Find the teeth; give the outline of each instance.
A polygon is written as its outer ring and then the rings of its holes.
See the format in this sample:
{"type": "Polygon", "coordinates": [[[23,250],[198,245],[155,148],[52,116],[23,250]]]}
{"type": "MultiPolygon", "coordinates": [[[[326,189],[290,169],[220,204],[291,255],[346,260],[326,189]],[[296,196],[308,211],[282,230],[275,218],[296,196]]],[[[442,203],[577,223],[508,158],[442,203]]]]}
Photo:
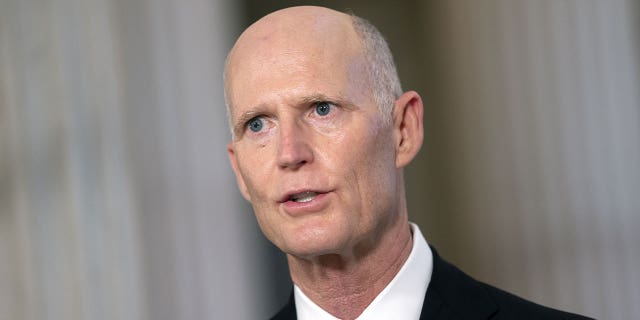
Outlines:
{"type": "Polygon", "coordinates": [[[292,201],[301,203],[308,202],[314,199],[317,195],[317,193],[313,192],[304,192],[302,193],[296,194],[291,197],[291,199],[292,201]]]}

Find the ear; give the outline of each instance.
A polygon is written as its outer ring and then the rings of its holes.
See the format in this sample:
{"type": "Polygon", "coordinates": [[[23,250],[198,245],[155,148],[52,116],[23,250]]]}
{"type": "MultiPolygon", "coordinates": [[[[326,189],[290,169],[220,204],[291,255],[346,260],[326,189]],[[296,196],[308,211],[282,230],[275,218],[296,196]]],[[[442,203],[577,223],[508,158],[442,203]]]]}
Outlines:
{"type": "Polygon", "coordinates": [[[227,146],[227,150],[230,161],[237,181],[238,187],[243,196],[247,201],[251,202],[251,198],[250,196],[243,177],[238,167],[237,158],[233,145],[233,142],[230,142],[227,146]]]}
{"type": "Polygon", "coordinates": [[[396,152],[396,168],[402,168],[409,164],[420,150],[423,142],[423,103],[419,94],[413,90],[405,93],[397,99],[394,105],[393,116],[393,121],[396,152]]]}

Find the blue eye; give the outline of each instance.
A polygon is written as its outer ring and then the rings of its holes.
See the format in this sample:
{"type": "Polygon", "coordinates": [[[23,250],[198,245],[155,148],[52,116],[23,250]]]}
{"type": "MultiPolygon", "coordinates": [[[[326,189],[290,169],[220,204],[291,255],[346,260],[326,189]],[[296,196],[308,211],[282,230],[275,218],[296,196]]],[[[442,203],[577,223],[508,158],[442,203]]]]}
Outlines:
{"type": "Polygon", "coordinates": [[[321,102],[316,105],[316,113],[321,116],[326,116],[331,110],[331,104],[327,102],[321,102]]]}
{"type": "Polygon", "coordinates": [[[263,120],[259,117],[257,117],[252,119],[248,122],[248,126],[250,130],[254,132],[258,132],[261,131],[264,125],[263,120]]]}

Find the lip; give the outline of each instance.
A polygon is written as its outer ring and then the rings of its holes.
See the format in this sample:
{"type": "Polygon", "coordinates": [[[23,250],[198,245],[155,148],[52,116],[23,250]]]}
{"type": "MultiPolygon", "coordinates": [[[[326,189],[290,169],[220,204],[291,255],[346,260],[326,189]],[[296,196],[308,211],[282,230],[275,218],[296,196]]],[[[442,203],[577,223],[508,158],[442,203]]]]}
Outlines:
{"type": "Polygon", "coordinates": [[[327,190],[308,188],[301,188],[299,189],[294,189],[289,191],[285,193],[280,197],[278,198],[277,202],[280,203],[284,203],[289,201],[293,195],[299,194],[307,192],[311,192],[315,193],[319,195],[324,194],[330,192],[327,190]]]}
{"type": "Polygon", "coordinates": [[[330,192],[324,192],[312,190],[301,190],[303,191],[289,193],[280,200],[280,205],[284,212],[291,216],[301,216],[307,214],[318,212],[324,210],[329,204],[330,192]],[[308,191],[317,193],[314,199],[307,202],[297,202],[290,200],[292,195],[308,191]]]}

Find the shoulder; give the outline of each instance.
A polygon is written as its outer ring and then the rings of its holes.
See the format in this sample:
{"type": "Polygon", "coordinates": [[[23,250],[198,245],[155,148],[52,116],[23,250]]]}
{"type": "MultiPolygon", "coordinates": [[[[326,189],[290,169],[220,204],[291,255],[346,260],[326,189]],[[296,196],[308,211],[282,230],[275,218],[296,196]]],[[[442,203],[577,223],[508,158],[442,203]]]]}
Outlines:
{"type": "Polygon", "coordinates": [[[543,306],[527,300],[484,283],[478,283],[487,293],[499,308],[494,319],[580,319],[591,319],[583,316],[562,311],[543,306]]]}
{"type": "Polygon", "coordinates": [[[433,247],[433,272],[424,302],[422,314],[427,319],[438,319],[444,314],[448,314],[451,318],[468,319],[570,319],[590,319],[585,317],[549,308],[532,302],[487,284],[474,279],[440,257],[433,247]]]}

